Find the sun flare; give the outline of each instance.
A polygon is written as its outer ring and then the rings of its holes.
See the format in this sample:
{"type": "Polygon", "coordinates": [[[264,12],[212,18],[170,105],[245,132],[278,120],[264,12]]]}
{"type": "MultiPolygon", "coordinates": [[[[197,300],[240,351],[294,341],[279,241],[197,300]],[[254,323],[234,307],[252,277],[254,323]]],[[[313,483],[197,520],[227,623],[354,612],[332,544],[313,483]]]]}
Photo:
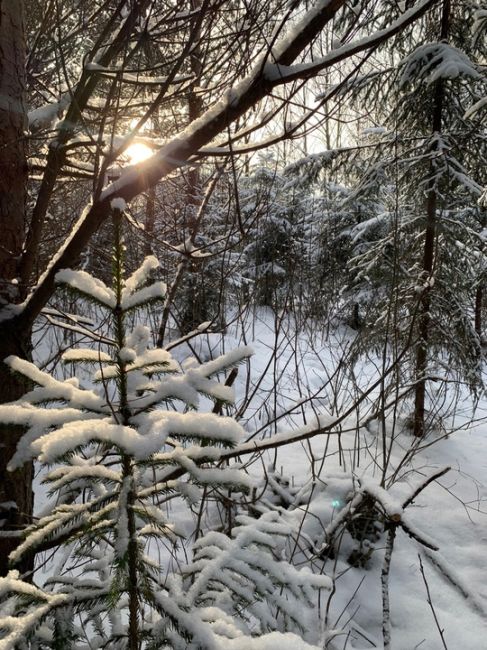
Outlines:
{"type": "Polygon", "coordinates": [[[145,160],[150,157],[153,153],[152,149],[146,145],[142,143],[134,143],[127,148],[126,153],[128,157],[131,164],[136,164],[145,160]]]}

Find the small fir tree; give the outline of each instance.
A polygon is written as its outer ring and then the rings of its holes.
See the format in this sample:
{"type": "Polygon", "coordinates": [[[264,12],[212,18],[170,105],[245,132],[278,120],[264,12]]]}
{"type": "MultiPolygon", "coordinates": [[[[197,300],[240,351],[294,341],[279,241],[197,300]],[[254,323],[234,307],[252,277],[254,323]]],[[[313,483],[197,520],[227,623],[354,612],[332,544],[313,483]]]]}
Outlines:
{"type": "Polygon", "coordinates": [[[167,568],[160,560],[162,547],[178,543],[179,529],[163,510],[172,498],[198,499],[198,486],[246,491],[250,484],[248,476],[236,467],[215,465],[223,450],[235,445],[243,430],[232,418],[197,411],[201,395],[222,404],[233,402],[233,391],[213,377],[250,356],[250,348],[243,348],[198,366],[188,363],[182,369],[166,349],[149,349],[150,330],[140,324],[128,331],[130,314],[164,298],[165,284],[149,279],[159,262],[153,257],[146,258],[141,267],[125,281],[123,266],[123,202],[113,201],[114,252],[112,288],[83,271],[63,270],[57,276],[58,283],[102,308],[110,324],[110,337],[103,337],[97,349],[71,349],[64,353],[64,362],[94,368],[93,381],[100,389],[84,388],[76,377],[61,381],[16,356],[5,360],[12,370],[22,374],[35,386],[19,402],[0,406],[0,420],[27,428],[10,463],[11,470],[35,459],[47,470],[44,480],[56,502],[48,506],[10,557],[13,566],[27,554],[64,545],[66,550],[42,589],[25,582],[14,569],[0,581],[0,644],[2,648],[91,648],[212,648],[244,634],[234,618],[237,614],[244,619],[260,614],[263,624],[256,630],[247,629],[249,648],[253,647],[252,635],[278,629],[278,613],[266,614],[266,607],[255,608],[254,593],[270,607],[279,606],[286,630],[299,621],[284,605],[289,590],[294,599],[303,594],[312,609],[312,592],[329,584],[328,579],[301,573],[272,554],[272,536],[281,537],[292,532],[266,518],[260,523],[242,521],[234,542],[215,532],[199,541],[194,563],[185,572],[193,577],[193,586],[185,595],[176,579],[167,583],[167,568]],[[231,610],[224,606],[238,592],[240,606],[231,610]],[[232,565],[231,548],[235,548],[236,567],[232,565]],[[219,596],[207,585],[218,584],[219,596]],[[183,405],[178,411],[171,407],[172,403],[183,405]],[[246,523],[250,532],[241,533],[246,523]]]}

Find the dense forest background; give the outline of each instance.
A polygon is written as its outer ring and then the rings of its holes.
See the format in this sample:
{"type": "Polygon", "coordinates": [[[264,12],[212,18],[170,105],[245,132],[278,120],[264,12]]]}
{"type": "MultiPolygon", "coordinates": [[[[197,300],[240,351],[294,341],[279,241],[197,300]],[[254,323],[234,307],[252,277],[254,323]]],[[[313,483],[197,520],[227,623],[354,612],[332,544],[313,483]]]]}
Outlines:
{"type": "Polygon", "coordinates": [[[481,0],[117,0],[0,0],[0,383],[0,648],[71,649],[312,649],[345,650],[482,649],[487,628],[487,595],[484,570],[487,428],[485,409],[487,158],[487,5],[481,0]]]}

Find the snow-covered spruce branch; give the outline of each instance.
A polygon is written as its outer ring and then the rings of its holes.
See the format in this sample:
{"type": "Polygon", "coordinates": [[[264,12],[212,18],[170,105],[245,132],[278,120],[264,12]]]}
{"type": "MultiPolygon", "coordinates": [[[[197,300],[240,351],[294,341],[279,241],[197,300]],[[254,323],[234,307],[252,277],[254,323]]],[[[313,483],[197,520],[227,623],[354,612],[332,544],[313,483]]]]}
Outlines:
{"type": "Polygon", "coordinates": [[[181,608],[190,610],[196,608],[217,608],[233,618],[238,618],[249,632],[252,628],[259,634],[275,630],[297,631],[307,639],[316,625],[316,595],[317,589],[331,590],[331,579],[322,575],[314,575],[305,569],[299,571],[283,560],[285,543],[295,531],[296,522],[290,523],[283,513],[270,511],[256,519],[242,515],[237,517],[237,527],[233,530],[232,539],[217,531],[210,531],[194,544],[194,561],[184,569],[181,576],[173,576],[168,593],[181,608]]]}
{"type": "MultiPolygon", "coordinates": [[[[325,433],[332,434],[347,417],[356,410],[357,405],[366,399],[382,382],[384,378],[380,378],[365,391],[351,407],[338,417],[334,418],[325,415],[323,419],[317,416],[318,422],[311,422],[306,426],[262,440],[238,444],[232,449],[222,449],[214,450],[211,459],[208,455],[198,458],[191,458],[192,468],[211,460],[215,462],[228,461],[261,452],[265,450],[278,448],[299,441],[312,439],[314,437],[325,433]]],[[[180,463],[176,465],[167,462],[166,466],[159,471],[158,478],[158,484],[163,485],[169,484],[182,478],[188,471],[189,465],[186,467],[180,463]]],[[[36,548],[36,552],[40,553],[51,549],[57,546],[56,540],[43,540],[36,548]]],[[[165,389],[159,388],[160,399],[178,396],[173,389],[165,389]]],[[[401,361],[402,355],[401,353],[386,372],[387,374],[393,371],[401,361]]],[[[66,539],[64,534],[58,539],[64,543],[66,539]]],[[[151,417],[160,418],[167,417],[158,415],[151,417]]],[[[165,456],[159,463],[169,458],[165,456]]],[[[334,526],[338,521],[338,516],[334,521],[334,526]]],[[[178,417],[174,413],[171,417],[178,417]]],[[[149,402],[153,401],[151,396],[149,402]]]]}
{"type": "Polygon", "coordinates": [[[42,622],[53,609],[67,604],[69,597],[65,594],[51,594],[21,580],[18,571],[12,571],[5,577],[0,577],[0,650],[8,650],[19,646],[42,622]],[[14,614],[20,600],[23,604],[20,613],[14,614]]]}

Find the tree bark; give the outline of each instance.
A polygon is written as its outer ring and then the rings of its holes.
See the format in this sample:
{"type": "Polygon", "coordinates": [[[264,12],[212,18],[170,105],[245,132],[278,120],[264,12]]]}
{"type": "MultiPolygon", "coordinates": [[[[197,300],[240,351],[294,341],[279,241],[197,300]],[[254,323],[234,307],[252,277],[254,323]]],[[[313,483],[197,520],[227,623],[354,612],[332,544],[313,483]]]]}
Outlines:
{"type": "MultiPolygon", "coordinates": [[[[439,205],[438,189],[436,185],[435,174],[435,164],[432,160],[430,164],[430,179],[428,187],[426,206],[426,222],[423,255],[423,292],[421,298],[419,316],[419,339],[416,354],[415,375],[416,379],[415,390],[415,399],[413,423],[413,433],[415,437],[423,437],[426,431],[425,426],[426,402],[426,375],[428,359],[428,351],[431,327],[431,282],[435,261],[435,246],[437,234],[438,220],[437,213],[439,205]]],[[[436,82],[434,88],[434,98],[432,122],[432,134],[441,133],[443,118],[444,92],[444,83],[441,77],[436,82]]],[[[442,6],[441,29],[440,39],[443,41],[447,40],[449,31],[450,0],[444,0],[442,6]]]]}
{"type": "MultiPolygon", "coordinates": [[[[18,267],[22,252],[24,231],[27,178],[26,145],[24,134],[26,129],[25,90],[25,64],[26,52],[23,10],[23,0],[0,0],[0,231],[2,235],[0,247],[0,306],[19,301],[18,267]]],[[[19,439],[23,432],[22,428],[0,425],[0,533],[19,531],[32,520],[33,504],[31,485],[32,481],[32,465],[27,465],[13,473],[7,472],[7,463],[14,453],[19,439]]],[[[12,353],[28,359],[30,351],[30,329],[19,329],[16,319],[0,321],[0,401],[6,402],[18,399],[27,390],[26,380],[11,374],[9,369],[1,361],[12,353]]],[[[8,570],[8,555],[17,544],[16,537],[0,537],[0,575],[5,575],[8,570]]],[[[26,572],[32,565],[28,559],[19,569],[26,572]]]]}
{"type": "Polygon", "coordinates": [[[22,250],[24,226],[26,194],[27,168],[24,131],[26,127],[26,116],[24,96],[25,90],[25,37],[23,25],[23,3],[16,0],[0,0],[0,222],[2,237],[0,247],[0,297],[3,303],[12,301],[18,294],[17,277],[18,263],[22,250]]]}
{"type": "MultiPolygon", "coordinates": [[[[209,320],[204,291],[199,275],[201,271],[201,262],[194,259],[185,268],[186,276],[186,284],[182,301],[182,311],[179,324],[180,332],[183,335],[193,330],[204,321],[209,320]]],[[[185,239],[193,236],[196,226],[198,210],[202,200],[200,172],[198,166],[192,166],[186,174],[186,201],[184,221],[184,227],[185,239]]],[[[197,32],[196,44],[189,59],[191,75],[195,78],[189,89],[187,98],[188,106],[188,125],[192,123],[201,117],[204,111],[203,103],[200,92],[197,90],[200,84],[202,71],[201,50],[199,43],[201,29],[197,32]]],[[[201,10],[201,0],[190,0],[189,7],[192,12],[201,10]]]]}
{"type": "MultiPolygon", "coordinates": [[[[11,535],[15,532],[21,533],[24,528],[32,522],[33,506],[33,494],[32,490],[33,470],[33,463],[27,463],[12,473],[7,470],[7,464],[16,451],[18,441],[24,432],[22,427],[0,425],[0,576],[5,576],[9,569],[8,555],[15,549],[19,542],[19,536],[12,536],[2,537],[2,533],[6,532],[11,535]]],[[[12,374],[9,368],[3,363],[3,359],[12,354],[25,358],[30,358],[30,335],[21,335],[15,326],[15,322],[7,321],[0,324],[0,382],[2,388],[0,398],[2,403],[19,399],[30,387],[25,377],[12,374]]],[[[15,567],[23,573],[30,572],[33,567],[33,557],[27,557],[15,567]]],[[[14,4],[17,0],[9,0],[14,4]]]]}
{"type": "Polygon", "coordinates": [[[479,284],[476,290],[475,299],[475,330],[480,340],[482,340],[482,331],[483,327],[482,320],[483,300],[484,294],[483,284],[479,284]]]}

